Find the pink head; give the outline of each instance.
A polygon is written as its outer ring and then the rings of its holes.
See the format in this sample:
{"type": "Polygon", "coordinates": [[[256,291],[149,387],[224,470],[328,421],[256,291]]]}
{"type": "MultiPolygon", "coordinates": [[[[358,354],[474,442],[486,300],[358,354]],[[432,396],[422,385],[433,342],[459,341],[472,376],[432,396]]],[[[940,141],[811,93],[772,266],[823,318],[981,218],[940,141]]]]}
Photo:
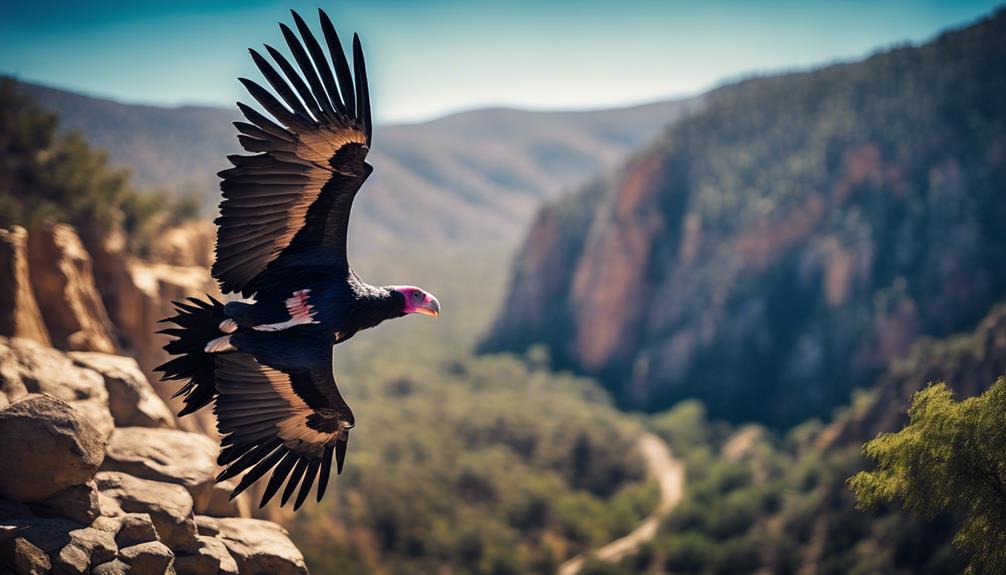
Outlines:
{"type": "Polygon", "coordinates": [[[439,314],[440,308],[438,300],[431,294],[417,287],[411,286],[389,286],[394,291],[400,293],[404,297],[405,301],[402,313],[405,314],[417,313],[437,317],[439,314]]]}

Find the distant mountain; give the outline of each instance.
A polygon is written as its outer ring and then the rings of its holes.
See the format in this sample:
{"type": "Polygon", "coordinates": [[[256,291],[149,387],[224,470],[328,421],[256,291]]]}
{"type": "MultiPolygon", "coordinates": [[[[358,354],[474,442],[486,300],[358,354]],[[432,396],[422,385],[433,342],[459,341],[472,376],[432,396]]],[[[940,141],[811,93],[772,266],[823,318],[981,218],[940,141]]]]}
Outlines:
{"type": "MultiPolygon", "coordinates": [[[[377,126],[370,161],[377,168],[358,199],[354,216],[355,250],[398,240],[433,242],[483,243],[512,242],[519,237],[540,202],[614,167],[631,152],[650,142],[666,127],[700,104],[698,99],[683,99],[627,108],[579,112],[532,112],[507,109],[487,109],[460,113],[424,123],[377,126]]],[[[123,104],[37,85],[23,84],[25,90],[43,107],[60,115],[62,129],[81,131],[92,144],[109,150],[113,163],[131,167],[138,183],[176,194],[187,193],[204,198],[209,211],[217,203],[217,171],[228,167],[225,155],[240,152],[231,122],[239,118],[236,110],[201,107],[166,108],[123,104]]]]}
{"type": "Polygon", "coordinates": [[[856,63],[831,66],[811,72],[760,78],[729,85],[706,95],[704,109],[676,124],[654,147],[630,160],[617,174],[540,211],[515,264],[508,299],[483,347],[488,350],[519,350],[539,340],[549,346],[557,365],[600,376],[624,405],[656,410],[690,396],[704,400],[712,416],[790,425],[846,402],[852,388],[869,386],[877,374],[921,336],[942,336],[971,328],[1006,291],[1006,68],[1006,10],[972,26],[944,34],[925,45],[895,49],[856,63]]]}

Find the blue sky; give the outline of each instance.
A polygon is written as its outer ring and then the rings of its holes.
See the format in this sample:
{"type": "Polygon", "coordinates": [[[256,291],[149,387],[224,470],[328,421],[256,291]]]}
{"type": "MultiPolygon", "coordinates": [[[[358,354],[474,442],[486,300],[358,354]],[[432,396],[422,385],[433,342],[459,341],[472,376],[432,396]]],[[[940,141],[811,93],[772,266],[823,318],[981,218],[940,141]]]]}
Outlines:
{"type": "Polygon", "coordinates": [[[316,28],[316,7],[328,10],[345,41],[359,31],[366,49],[377,122],[423,119],[457,110],[496,105],[530,108],[592,108],[638,103],[702,91],[730,79],[757,72],[792,69],[839,60],[855,59],[892,44],[924,40],[946,28],[967,23],[994,10],[997,1],[848,0],[816,3],[810,0],[736,1],[531,1],[489,2],[448,0],[434,3],[399,0],[317,2],[152,0],[147,2],[65,1],[27,2],[0,0],[0,73],[127,102],[172,105],[195,103],[228,106],[245,97],[235,78],[240,75],[259,78],[245,49],[265,43],[284,48],[276,21],[290,22],[288,8],[297,8],[316,28]]]}

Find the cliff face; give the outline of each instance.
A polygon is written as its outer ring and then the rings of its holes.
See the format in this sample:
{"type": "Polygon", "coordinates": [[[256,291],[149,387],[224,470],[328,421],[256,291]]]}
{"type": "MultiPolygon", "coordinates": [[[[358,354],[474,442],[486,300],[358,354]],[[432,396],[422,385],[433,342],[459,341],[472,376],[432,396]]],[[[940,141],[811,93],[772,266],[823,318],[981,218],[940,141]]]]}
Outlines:
{"type": "MultiPolygon", "coordinates": [[[[114,353],[127,354],[135,359],[160,396],[177,410],[176,400],[170,398],[178,388],[173,382],[161,383],[152,370],[168,358],[162,349],[167,337],[155,333],[160,319],[171,315],[171,301],[219,293],[206,265],[212,244],[211,226],[188,225],[182,228],[167,230],[152,261],[135,257],[127,252],[122,234],[112,229],[77,229],[65,224],[45,223],[34,226],[29,232],[19,227],[0,231],[0,266],[11,273],[0,276],[0,336],[28,338],[67,351],[114,353]]],[[[207,412],[182,421],[183,428],[216,437],[212,415],[207,412]]]]}
{"type": "Polygon", "coordinates": [[[0,434],[5,438],[0,453],[8,471],[0,476],[0,573],[91,573],[109,575],[128,573],[307,573],[303,558],[280,525],[251,518],[248,494],[229,501],[234,482],[215,484],[217,442],[211,413],[177,420],[167,404],[177,385],[152,383],[151,369],[164,360],[161,337],[153,333],[157,320],[167,315],[171,300],[216,291],[206,266],[206,234],[197,229],[168,230],[165,251],[153,255],[163,261],[144,261],[126,253],[121,235],[107,230],[78,230],[63,224],[44,224],[27,231],[20,227],[0,231],[0,267],[10,272],[0,276],[0,434]]]}
{"type": "Polygon", "coordinates": [[[852,387],[863,386],[922,335],[942,336],[972,327],[1006,291],[1006,235],[1001,224],[1006,214],[1006,105],[1001,97],[1006,83],[1006,11],[968,28],[948,33],[923,46],[899,48],[858,63],[833,66],[812,72],[750,80],[709,93],[704,110],[671,127],[655,145],[629,162],[614,176],[541,211],[517,257],[507,302],[483,345],[484,350],[513,350],[541,341],[549,347],[557,364],[600,376],[625,406],[658,409],[686,396],[704,399],[713,416],[791,424],[845,402],[852,387]]]}

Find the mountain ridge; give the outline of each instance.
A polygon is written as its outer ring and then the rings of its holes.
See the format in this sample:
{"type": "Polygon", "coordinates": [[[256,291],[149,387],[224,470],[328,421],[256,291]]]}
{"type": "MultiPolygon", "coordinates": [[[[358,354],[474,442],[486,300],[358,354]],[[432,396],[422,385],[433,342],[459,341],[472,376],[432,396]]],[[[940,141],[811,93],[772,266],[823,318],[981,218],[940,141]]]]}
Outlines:
{"type": "MultiPolygon", "coordinates": [[[[697,97],[618,108],[587,111],[530,111],[502,108],[463,111],[425,122],[375,126],[374,148],[368,159],[377,168],[357,202],[351,238],[352,249],[371,251],[404,240],[440,243],[513,244],[542,199],[552,198],[613,167],[629,153],[656,137],[666,126],[700,105],[697,97]]],[[[62,130],[78,130],[97,146],[108,150],[113,164],[130,167],[139,185],[161,188],[171,195],[185,194],[197,197],[208,212],[215,208],[219,195],[215,173],[228,167],[225,155],[241,152],[231,122],[241,118],[237,110],[200,106],[166,107],[126,104],[33,84],[21,86],[40,106],[59,115],[62,130]]]]}

